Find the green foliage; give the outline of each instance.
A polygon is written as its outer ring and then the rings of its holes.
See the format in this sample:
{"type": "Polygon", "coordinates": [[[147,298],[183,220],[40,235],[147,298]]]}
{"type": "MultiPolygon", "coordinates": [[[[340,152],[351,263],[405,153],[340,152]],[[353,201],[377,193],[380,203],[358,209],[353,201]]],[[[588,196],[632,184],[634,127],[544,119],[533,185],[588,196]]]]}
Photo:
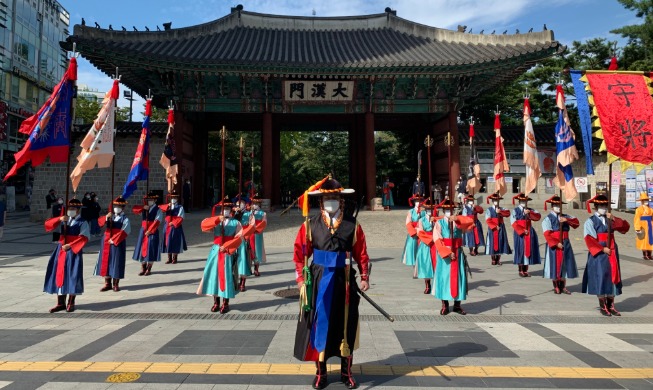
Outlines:
{"type": "Polygon", "coordinates": [[[95,120],[97,116],[100,109],[100,102],[95,101],[81,98],[76,100],[75,113],[75,117],[77,120],[81,120],[83,124],[91,123],[95,120]]]}
{"type": "Polygon", "coordinates": [[[653,0],[616,0],[628,10],[635,11],[636,17],[645,19],[643,24],[625,26],[611,31],[612,33],[619,34],[623,37],[628,39],[628,43],[623,49],[623,54],[620,63],[620,68],[630,70],[649,71],[653,69],[653,0]]]}

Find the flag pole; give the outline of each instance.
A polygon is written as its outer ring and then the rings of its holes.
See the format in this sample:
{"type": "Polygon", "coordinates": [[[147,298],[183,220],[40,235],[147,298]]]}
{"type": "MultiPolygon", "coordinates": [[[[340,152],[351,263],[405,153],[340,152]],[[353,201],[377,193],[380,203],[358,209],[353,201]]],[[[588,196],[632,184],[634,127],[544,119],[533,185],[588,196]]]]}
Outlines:
{"type": "MultiPolygon", "coordinates": [[[[117,115],[118,99],[115,99],[114,104],[114,111],[113,115],[114,119],[113,124],[114,128],[111,129],[112,133],[112,138],[114,145],[114,152],[111,163],[111,183],[109,205],[109,212],[112,212],[112,204],[114,198],[115,166],[115,139],[117,132],[117,115]]],[[[117,66],[116,69],[115,79],[120,81],[119,69],[117,66]]],[[[109,228],[112,228],[113,218],[110,222],[109,228]]]]}
{"type": "Polygon", "coordinates": [[[254,197],[255,193],[254,182],[254,147],[252,144],[251,151],[251,173],[250,192],[250,199],[254,197]]]}
{"type": "Polygon", "coordinates": [[[239,169],[238,200],[242,199],[241,198],[242,190],[242,175],[243,155],[244,141],[242,136],[240,137],[239,146],[239,169]]]}
{"type": "MultiPolygon", "coordinates": [[[[431,147],[433,144],[433,139],[428,134],[424,142],[424,143],[427,148],[427,152],[428,172],[428,177],[429,195],[428,199],[430,200],[433,195],[432,186],[432,182],[431,161],[431,147]]],[[[434,198],[432,202],[435,200],[434,198]]]]}
{"type": "MultiPolygon", "coordinates": [[[[612,191],[611,189],[612,185],[612,163],[609,163],[608,176],[608,184],[607,188],[608,198],[608,213],[612,213],[612,199],[611,195],[612,191]]],[[[611,251],[612,243],[612,222],[610,217],[607,221],[608,234],[607,239],[607,246],[611,251]]]]}
{"type": "MultiPolygon", "coordinates": [[[[149,192],[149,182],[150,174],[149,176],[150,158],[151,151],[150,148],[150,143],[148,142],[147,158],[147,162],[148,172],[146,183],[146,197],[149,192]]],[[[153,95],[151,95],[151,89],[148,89],[148,95],[145,100],[149,100],[151,102],[153,95]]],[[[151,139],[151,132],[149,127],[147,130],[149,134],[148,135],[148,139],[152,140],[151,139]]]]}
{"type": "MultiPolygon", "coordinates": [[[[66,172],[66,198],[65,202],[69,202],[70,178],[70,174],[71,158],[73,149],[72,138],[72,130],[74,125],[75,111],[76,102],[77,94],[77,82],[76,77],[73,81],[72,92],[73,93],[70,105],[71,118],[71,122],[69,130],[69,135],[68,139],[69,147],[66,172]]],[[[67,237],[67,230],[68,224],[66,221],[63,228],[63,245],[66,245],[67,237]]],[[[71,61],[77,58],[79,54],[76,51],[76,43],[73,43],[73,47],[71,57],[71,61]]],[[[66,207],[66,214],[68,209],[66,207]]]]}
{"type": "Polygon", "coordinates": [[[219,133],[222,141],[222,155],[221,178],[221,200],[220,200],[222,204],[221,209],[221,215],[224,215],[224,209],[225,187],[225,148],[225,141],[227,137],[227,130],[225,126],[223,126],[219,133]]]}
{"type": "MultiPolygon", "coordinates": [[[[475,159],[476,152],[475,151],[475,134],[473,133],[473,129],[474,123],[473,116],[471,116],[470,119],[471,126],[472,130],[472,132],[470,132],[470,149],[471,155],[470,159],[474,157],[475,163],[478,163],[477,159],[475,159]]],[[[471,194],[473,198],[475,194],[475,187],[476,186],[472,187],[471,194]]],[[[475,174],[472,170],[471,174],[475,174]]]]}

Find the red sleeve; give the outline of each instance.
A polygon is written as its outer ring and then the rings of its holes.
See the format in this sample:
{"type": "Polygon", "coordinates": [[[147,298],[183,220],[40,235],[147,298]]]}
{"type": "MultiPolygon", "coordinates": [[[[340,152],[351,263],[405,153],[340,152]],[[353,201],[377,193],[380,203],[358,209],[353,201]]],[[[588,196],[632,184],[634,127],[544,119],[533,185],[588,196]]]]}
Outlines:
{"type": "Polygon", "coordinates": [[[220,247],[220,249],[224,250],[227,254],[232,255],[240,246],[243,240],[243,238],[239,236],[222,244],[220,247]]]}
{"type": "Polygon", "coordinates": [[[261,233],[264,231],[267,225],[267,221],[268,220],[264,219],[263,220],[256,222],[256,233],[260,234],[261,233]]]}
{"type": "Polygon", "coordinates": [[[148,232],[152,234],[156,232],[157,231],[160,224],[160,221],[158,220],[154,220],[156,221],[153,221],[147,230],[148,232]]]}
{"type": "Polygon", "coordinates": [[[209,217],[202,220],[201,225],[201,230],[204,232],[209,232],[213,230],[222,220],[222,216],[217,216],[213,217],[209,217]]]}
{"type": "Polygon", "coordinates": [[[246,240],[247,239],[252,235],[255,233],[256,226],[253,222],[253,224],[250,224],[243,229],[243,236],[246,240]]]}
{"type": "Polygon", "coordinates": [[[541,218],[541,214],[534,211],[532,211],[529,213],[529,217],[531,221],[539,221],[541,218]]]}
{"type": "Polygon", "coordinates": [[[492,230],[496,230],[498,227],[498,218],[487,218],[486,221],[488,225],[488,227],[492,230]]]}
{"type": "Polygon", "coordinates": [[[484,212],[484,210],[481,206],[477,205],[476,205],[473,210],[475,213],[480,214],[484,212]]]}
{"type": "Polygon", "coordinates": [[[439,240],[435,240],[435,245],[439,255],[444,259],[445,258],[450,257],[452,252],[450,248],[445,245],[442,239],[437,239],[439,240]]]}
{"type": "Polygon", "coordinates": [[[294,244],[293,257],[293,262],[295,263],[296,277],[296,282],[304,282],[302,271],[304,264],[304,248],[306,248],[306,255],[309,259],[312,255],[312,246],[310,240],[307,244],[306,239],[306,231],[305,224],[302,224],[299,230],[294,244]]]}
{"type": "Polygon", "coordinates": [[[455,225],[461,230],[466,231],[471,230],[474,226],[474,221],[473,217],[469,216],[462,216],[460,215],[456,217],[455,225]]]}
{"type": "Polygon", "coordinates": [[[428,232],[421,230],[419,231],[418,232],[418,237],[420,241],[426,245],[430,245],[432,243],[433,239],[433,235],[428,232]]]}
{"type": "Polygon", "coordinates": [[[159,207],[163,213],[166,213],[168,211],[169,205],[168,203],[160,205],[159,206],[159,207]]]}
{"type": "Polygon", "coordinates": [[[107,221],[107,216],[100,216],[97,220],[98,224],[100,228],[104,227],[104,226],[107,221]]]}
{"type": "Polygon", "coordinates": [[[510,210],[505,209],[501,209],[503,210],[498,211],[499,216],[504,217],[510,217],[510,210]]]}
{"type": "Polygon", "coordinates": [[[175,216],[171,217],[171,225],[175,227],[175,228],[179,228],[182,224],[183,222],[183,218],[178,216],[175,216]]]}
{"type": "Polygon", "coordinates": [[[355,242],[353,246],[352,254],[354,258],[358,265],[358,269],[362,280],[368,280],[369,278],[368,268],[369,262],[369,257],[367,251],[366,240],[365,235],[360,225],[357,225],[355,236],[355,242]]]}
{"type": "Polygon", "coordinates": [[[66,244],[70,245],[71,249],[73,253],[78,254],[83,248],[88,241],[88,237],[81,235],[76,238],[76,239],[66,243],[66,244]]]}
{"type": "Polygon", "coordinates": [[[561,232],[557,231],[548,230],[544,232],[544,236],[547,242],[547,245],[551,248],[555,248],[560,241],[559,239],[560,237],[560,233],[561,232]]]}
{"type": "Polygon", "coordinates": [[[46,232],[51,232],[55,230],[56,228],[60,226],[61,222],[60,217],[53,217],[55,218],[50,218],[45,221],[44,226],[46,232]]]}
{"type": "Polygon", "coordinates": [[[132,208],[132,212],[135,214],[141,214],[144,210],[144,206],[142,205],[134,205],[132,208]]]}
{"type": "Polygon", "coordinates": [[[528,221],[522,220],[517,220],[512,224],[513,228],[517,233],[520,236],[524,235],[527,232],[526,227],[526,222],[528,221]]]}
{"type": "Polygon", "coordinates": [[[128,235],[127,234],[124,230],[120,230],[120,231],[112,236],[111,239],[116,246],[120,244],[128,235]]]}
{"type": "Polygon", "coordinates": [[[587,234],[584,238],[586,245],[592,256],[596,256],[600,253],[602,252],[604,247],[601,245],[597,239],[587,234]]]}
{"type": "Polygon", "coordinates": [[[626,221],[622,219],[615,217],[613,217],[612,225],[612,229],[623,234],[627,233],[628,232],[630,228],[630,224],[626,221]]]}
{"type": "Polygon", "coordinates": [[[410,236],[413,237],[417,234],[415,227],[412,226],[412,223],[409,218],[406,224],[406,227],[407,231],[410,236]]]}
{"type": "Polygon", "coordinates": [[[580,225],[580,223],[578,219],[576,218],[568,218],[566,222],[571,228],[575,229],[579,227],[580,225]]]}

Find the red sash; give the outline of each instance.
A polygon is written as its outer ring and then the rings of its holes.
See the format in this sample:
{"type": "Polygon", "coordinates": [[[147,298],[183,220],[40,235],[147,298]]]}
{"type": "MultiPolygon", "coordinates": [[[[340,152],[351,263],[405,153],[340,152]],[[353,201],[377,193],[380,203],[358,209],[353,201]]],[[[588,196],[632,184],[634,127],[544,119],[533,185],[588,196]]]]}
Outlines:
{"type": "Polygon", "coordinates": [[[250,236],[249,241],[251,252],[251,256],[252,260],[256,258],[256,237],[257,233],[255,233],[250,236]]]}
{"type": "MultiPolygon", "coordinates": [[[[609,257],[609,261],[611,266],[611,270],[612,282],[617,285],[621,280],[620,272],[617,259],[615,248],[615,242],[613,234],[610,234],[611,238],[611,243],[610,247],[611,253],[609,257]]],[[[597,237],[599,241],[602,241],[607,243],[608,239],[608,233],[597,233],[597,237]]]]}
{"type": "Polygon", "coordinates": [[[149,225],[148,221],[143,221],[142,224],[142,228],[144,229],[143,242],[141,248],[141,255],[143,259],[146,259],[148,254],[149,239],[149,235],[146,234],[149,228],[148,224],[149,225]]]}
{"type": "MultiPolygon", "coordinates": [[[[433,241],[431,246],[430,244],[430,253],[433,270],[435,272],[437,261],[437,250],[436,246],[434,242],[433,241]]],[[[432,237],[433,235],[433,231],[427,232],[425,231],[422,233],[432,237]]]]}
{"type": "Polygon", "coordinates": [[[100,276],[106,276],[108,273],[108,268],[110,249],[111,244],[109,242],[112,236],[120,232],[122,230],[117,228],[111,229],[106,228],[105,233],[105,237],[103,245],[103,253],[101,261],[100,276]]]}
{"type": "Polygon", "coordinates": [[[569,239],[568,232],[563,232],[563,241],[560,243],[563,244],[563,248],[561,249],[557,249],[556,247],[556,260],[557,278],[559,279],[561,278],[563,259],[564,253],[564,240],[568,240],[569,239]]]}
{"type": "Polygon", "coordinates": [[[164,245],[167,249],[169,236],[172,226],[172,216],[167,216],[165,217],[166,225],[166,230],[164,238],[164,245]]]}
{"type": "Polygon", "coordinates": [[[488,220],[496,220],[497,222],[497,229],[492,231],[493,235],[493,248],[496,253],[499,249],[499,226],[503,224],[503,217],[499,217],[495,218],[488,218],[488,220]]]}
{"type": "Polygon", "coordinates": [[[412,227],[415,228],[418,226],[418,222],[411,222],[412,227]]]}
{"type": "Polygon", "coordinates": [[[527,215],[526,224],[526,233],[524,239],[524,244],[525,246],[524,251],[524,255],[528,258],[530,259],[531,253],[531,222],[529,217],[527,215]]]}
{"type": "Polygon", "coordinates": [[[443,241],[445,245],[451,248],[451,252],[455,254],[454,259],[451,260],[450,265],[450,292],[453,298],[456,298],[458,295],[458,275],[459,269],[458,254],[458,250],[462,245],[462,238],[456,238],[452,239],[448,238],[444,238],[443,241]]]}
{"type": "MultiPolygon", "coordinates": [[[[218,277],[221,291],[225,291],[226,279],[226,273],[224,268],[225,262],[225,257],[226,253],[222,251],[218,251],[218,277]]],[[[221,245],[233,239],[235,236],[214,236],[214,245],[221,245]]]]}
{"type": "MultiPolygon", "coordinates": [[[[67,252],[61,248],[58,255],[58,259],[56,273],[56,280],[55,278],[56,286],[59,288],[63,287],[65,270],[65,266],[67,258],[67,252]]],[[[79,235],[69,235],[63,236],[63,234],[60,238],[59,242],[62,246],[66,243],[69,243],[80,237],[79,235]]]]}

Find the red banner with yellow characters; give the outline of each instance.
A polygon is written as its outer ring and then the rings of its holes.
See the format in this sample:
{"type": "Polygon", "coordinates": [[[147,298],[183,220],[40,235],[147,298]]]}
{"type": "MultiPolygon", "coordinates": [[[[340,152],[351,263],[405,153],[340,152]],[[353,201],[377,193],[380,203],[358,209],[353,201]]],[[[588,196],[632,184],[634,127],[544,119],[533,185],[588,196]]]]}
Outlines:
{"type": "Polygon", "coordinates": [[[591,91],[590,103],[593,107],[592,117],[599,117],[592,125],[602,128],[597,136],[604,139],[606,149],[608,153],[621,160],[637,164],[650,164],[653,159],[653,100],[649,86],[651,80],[641,73],[637,74],[627,73],[593,73],[587,72],[585,75],[591,91]]]}

